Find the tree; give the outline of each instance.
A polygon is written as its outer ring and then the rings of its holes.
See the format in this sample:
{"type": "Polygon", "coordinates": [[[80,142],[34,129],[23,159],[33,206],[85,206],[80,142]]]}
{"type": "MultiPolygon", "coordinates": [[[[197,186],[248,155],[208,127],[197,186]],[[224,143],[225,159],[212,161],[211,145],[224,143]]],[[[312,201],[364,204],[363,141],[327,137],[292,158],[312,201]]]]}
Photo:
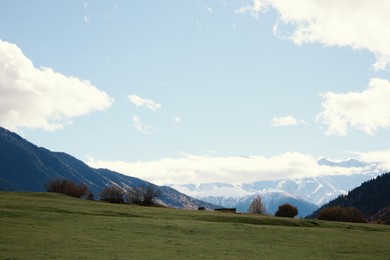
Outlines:
{"type": "Polygon", "coordinates": [[[263,214],[267,213],[266,212],[266,209],[263,204],[260,195],[257,195],[252,201],[248,209],[248,213],[263,214]]]}
{"type": "Polygon", "coordinates": [[[80,198],[86,195],[88,191],[88,187],[84,184],[77,184],[74,182],[70,180],[62,179],[53,179],[45,185],[47,192],[52,192],[59,193],[78,198],[80,198]]]}
{"type": "Polygon", "coordinates": [[[121,187],[114,185],[110,186],[108,186],[103,189],[100,193],[100,200],[112,203],[124,203],[124,197],[125,193],[123,189],[121,187]]]}
{"type": "Polygon", "coordinates": [[[331,207],[322,209],[319,213],[317,218],[321,220],[336,221],[347,222],[364,223],[368,222],[365,219],[363,214],[358,209],[351,207],[343,207],[337,206],[335,207],[331,207]]]}
{"type": "Polygon", "coordinates": [[[290,204],[286,203],[284,204],[279,206],[277,212],[276,210],[275,216],[280,217],[285,217],[294,218],[297,214],[298,216],[298,211],[297,207],[294,206],[290,204]]]}
{"type": "Polygon", "coordinates": [[[161,191],[158,188],[158,186],[151,184],[147,184],[149,185],[144,185],[137,187],[130,188],[127,190],[127,194],[129,202],[130,203],[132,203],[142,205],[153,205],[153,199],[157,198],[161,195],[161,191]]]}

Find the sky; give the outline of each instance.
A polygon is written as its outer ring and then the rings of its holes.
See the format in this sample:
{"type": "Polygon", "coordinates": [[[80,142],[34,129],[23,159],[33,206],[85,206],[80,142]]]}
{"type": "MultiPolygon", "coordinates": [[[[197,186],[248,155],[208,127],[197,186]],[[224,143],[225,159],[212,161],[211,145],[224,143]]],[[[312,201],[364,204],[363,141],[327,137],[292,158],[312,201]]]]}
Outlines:
{"type": "Polygon", "coordinates": [[[353,158],[380,165],[379,171],[390,170],[390,12],[390,0],[346,0],[342,1],[298,0],[236,0],[182,1],[178,0],[144,1],[33,1],[5,0],[0,2],[0,126],[16,132],[37,145],[55,151],[66,152],[94,167],[108,168],[159,184],[221,182],[241,183],[259,180],[369,171],[373,168],[355,169],[328,168],[315,162],[322,157],[337,161],[353,158]]]}

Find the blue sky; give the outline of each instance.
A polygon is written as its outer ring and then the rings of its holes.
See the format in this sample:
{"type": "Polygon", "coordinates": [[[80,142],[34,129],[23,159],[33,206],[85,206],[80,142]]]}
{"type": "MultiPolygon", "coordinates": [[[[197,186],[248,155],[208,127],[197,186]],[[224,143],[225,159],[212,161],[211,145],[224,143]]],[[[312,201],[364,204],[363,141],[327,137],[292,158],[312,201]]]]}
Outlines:
{"type": "Polygon", "coordinates": [[[106,167],[161,184],[171,182],[177,183],[219,181],[237,182],[336,173],[342,170],[318,168],[315,161],[322,157],[338,160],[350,158],[382,163],[381,170],[388,170],[390,150],[390,71],[390,7],[388,1],[375,1],[375,5],[364,1],[300,1],[257,0],[252,1],[0,1],[0,71],[0,125],[17,132],[36,144],[55,151],[64,151],[96,167],[106,167]]]}

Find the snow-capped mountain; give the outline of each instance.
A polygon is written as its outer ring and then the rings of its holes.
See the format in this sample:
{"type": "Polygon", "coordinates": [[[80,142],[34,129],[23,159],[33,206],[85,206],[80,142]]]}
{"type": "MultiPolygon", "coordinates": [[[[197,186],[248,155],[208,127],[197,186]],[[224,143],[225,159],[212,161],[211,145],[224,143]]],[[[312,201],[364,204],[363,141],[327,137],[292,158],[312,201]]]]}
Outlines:
{"type": "MultiPolygon", "coordinates": [[[[182,184],[168,185],[181,192],[204,201],[225,207],[234,207],[238,210],[245,213],[255,194],[260,194],[267,209],[268,213],[273,214],[276,210],[278,206],[284,203],[289,203],[298,207],[299,215],[302,216],[309,214],[318,207],[343,194],[358,186],[362,183],[376,177],[379,173],[371,174],[364,173],[348,175],[333,175],[314,177],[309,177],[280,180],[257,181],[252,183],[232,184],[219,182],[215,183],[191,184],[182,184]]],[[[326,167],[363,168],[369,166],[367,163],[352,159],[347,161],[338,162],[334,162],[324,159],[320,159],[317,163],[326,167]]]]}

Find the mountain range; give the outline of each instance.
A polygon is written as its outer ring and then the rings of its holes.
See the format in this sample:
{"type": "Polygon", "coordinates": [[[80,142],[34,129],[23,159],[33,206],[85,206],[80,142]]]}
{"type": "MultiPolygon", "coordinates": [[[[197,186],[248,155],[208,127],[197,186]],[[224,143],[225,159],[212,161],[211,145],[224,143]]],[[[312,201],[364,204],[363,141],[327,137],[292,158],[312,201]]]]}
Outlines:
{"type": "MultiPolygon", "coordinates": [[[[204,201],[226,207],[235,207],[239,211],[246,212],[254,196],[260,194],[263,200],[263,203],[269,214],[274,214],[280,204],[286,203],[290,203],[298,208],[298,216],[303,217],[310,214],[321,206],[340,195],[345,194],[362,183],[376,177],[380,172],[375,173],[366,173],[346,175],[334,175],[275,180],[258,181],[250,183],[234,184],[220,182],[216,183],[188,184],[170,184],[171,187],[181,192],[204,201]]],[[[335,162],[322,158],[316,162],[327,167],[361,168],[369,166],[367,163],[352,159],[340,162],[335,162]]]]}
{"type": "MultiPolygon", "coordinates": [[[[152,184],[138,178],[128,176],[112,171],[105,169],[95,169],[90,167],[83,162],[65,153],[59,152],[53,152],[35,145],[29,142],[18,135],[6,129],[0,127],[0,190],[7,191],[45,191],[44,185],[54,179],[67,179],[79,183],[83,183],[87,185],[89,190],[97,197],[100,191],[105,187],[109,185],[118,185],[124,188],[152,184]]],[[[170,207],[181,208],[196,208],[200,207],[213,208],[216,206],[181,193],[170,187],[164,186],[160,186],[161,194],[159,198],[162,203],[170,207]]]]}
{"type": "MultiPolygon", "coordinates": [[[[192,184],[173,184],[159,187],[162,193],[160,201],[170,207],[183,208],[192,208],[203,207],[207,208],[224,207],[235,208],[240,212],[246,212],[255,195],[260,194],[268,213],[273,215],[280,204],[289,203],[298,208],[298,216],[303,217],[309,215],[326,203],[340,195],[344,195],[357,186],[375,177],[380,173],[373,173],[369,174],[335,175],[278,180],[258,181],[250,183],[234,184],[220,182],[214,183],[192,184]]],[[[106,169],[94,169],[70,155],[62,152],[53,152],[29,142],[15,133],[0,127],[0,190],[13,191],[45,191],[44,185],[53,179],[67,179],[86,184],[91,192],[97,197],[100,191],[108,185],[118,185],[125,188],[151,184],[141,179],[128,176],[106,169]]],[[[368,167],[367,163],[351,159],[347,161],[333,162],[323,158],[319,160],[318,164],[328,167],[363,168],[368,167]]]]}

